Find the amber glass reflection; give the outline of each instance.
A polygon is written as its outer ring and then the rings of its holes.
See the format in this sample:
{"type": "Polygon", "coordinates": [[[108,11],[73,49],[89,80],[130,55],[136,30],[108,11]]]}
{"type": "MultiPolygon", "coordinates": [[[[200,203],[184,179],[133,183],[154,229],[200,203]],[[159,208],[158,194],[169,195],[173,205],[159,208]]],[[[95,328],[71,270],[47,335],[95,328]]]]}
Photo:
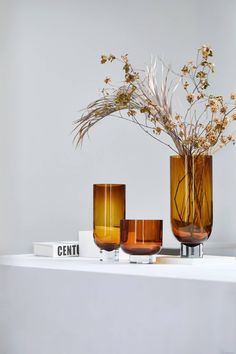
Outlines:
{"type": "Polygon", "coordinates": [[[186,156],[182,157],[178,156],[171,156],[170,161],[171,200],[171,220],[172,230],[176,238],[184,244],[192,246],[197,245],[208,239],[211,233],[213,220],[212,184],[212,156],[203,155],[201,156],[186,156]]]}
{"type": "Polygon", "coordinates": [[[131,255],[152,255],[157,253],[160,249],[162,245],[162,220],[121,220],[121,248],[127,253],[131,255]]]}
{"type": "Polygon", "coordinates": [[[94,239],[96,244],[100,249],[108,251],[112,251],[120,247],[120,220],[125,218],[125,185],[121,184],[95,184],[93,192],[93,204],[94,220],[93,231],[94,239]]]}

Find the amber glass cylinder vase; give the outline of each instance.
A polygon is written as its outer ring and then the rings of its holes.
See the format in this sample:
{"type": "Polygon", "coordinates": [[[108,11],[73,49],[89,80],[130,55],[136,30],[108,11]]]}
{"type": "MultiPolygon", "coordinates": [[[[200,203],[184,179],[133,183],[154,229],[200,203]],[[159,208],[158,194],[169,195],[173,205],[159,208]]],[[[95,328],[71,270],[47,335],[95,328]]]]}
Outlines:
{"type": "Polygon", "coordinates": [[[213,221],[212,171],[212,156],[204,155],[197,156],[171,156],[170,158],[171,206],[171,224],[173,233],[179,242],[181,242],[181,257],[203,257],[203,242],[207,240],[211,234],[213,221]]]}
{"type": "Polygon", "coordinates": [[[120,246],[120,221],[125,218],[125,191],[126,189],[124,184],[95,184],[93,187],[93,230],[94,240],[96,244],[100,249],[100,260],[104,260],[117,261],[119,255],[118,250],[120,246]]]}
{"type": "Polygon", "coordinates": [[[121,220],[121,246],[122,250],[130,255],[130,263],[153,263],[154,259],[153,255],[154,255],[160,251],[162,244],[162,220],[121,220]]]}

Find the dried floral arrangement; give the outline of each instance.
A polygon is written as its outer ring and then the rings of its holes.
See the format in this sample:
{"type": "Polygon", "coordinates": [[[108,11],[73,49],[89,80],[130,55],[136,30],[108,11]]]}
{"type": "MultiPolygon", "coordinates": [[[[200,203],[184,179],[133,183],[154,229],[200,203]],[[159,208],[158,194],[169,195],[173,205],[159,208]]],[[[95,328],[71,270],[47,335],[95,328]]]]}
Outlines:
{"type": "Polygon", "coordinates": [[[143,131],[181,156],[188,155],[211,155],[230,142],[235,143],[234,132],[229,133],[229,130],[236,118],[234,111],[236,107],[236,93],[231,94],[227,103],[221,95],[214,95],[209,93],[210,84],[209,79],[210,75],[214,73],[215,65],[211,60],[214,51],[208,46],[204,45],[197,50],[196,60],[189,62],[183,66],[179,73],[175,72],[161,60],[155,61],[144,71],[134,69],[130,62],[127,54],[118,58],[112,54],[101,56],[101,64],[110,63],[117,61],[122,64],[123,79],[121,85],[114,86],[110,77],[106,77],[104,81],[106,85],[101,91],[102,96],[88,105],[79,119],[74,122],[75,126],[74,130],[75,134],[74,140],[77,145],[82,143],[84,137],[94,125],[106,117],[113,116],[130,121],[138,125],[143,131]],[[179,88],[183,90],[186,102],[185,112],[177,112],[173,107],[174,99],[179,88]],[[166,133],[170,139],[170,144],[161,137],[166,133]],[[157,63],[162,70],[159,76],[157,63]]]}

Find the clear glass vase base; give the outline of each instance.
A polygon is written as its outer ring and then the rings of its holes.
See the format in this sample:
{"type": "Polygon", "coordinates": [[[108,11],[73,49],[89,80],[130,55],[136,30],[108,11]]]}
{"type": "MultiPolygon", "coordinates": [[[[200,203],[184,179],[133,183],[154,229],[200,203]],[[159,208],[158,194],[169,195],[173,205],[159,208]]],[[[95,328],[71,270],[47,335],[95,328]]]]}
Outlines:
{"type": "Polygon", "coordinates": [[[139,264],[151,264],[156,263],[156,255],[130,255],[129,257],[129,261],[130,263],[139,264]]]}
{"type": "Polygon", "coordinates": [[[197,245],[193,246],[188,245],[181,243],[181,250],[180,254],[181,258],[203,258],[203,244],[201,243],[197,245]]]}
{"type": "Polygon", "coordinates": [[[112,263],[119,262],[119,251],[118,249],[111,251],[101,250],[100,248],[100,261],[103,262],[108,262],[112,263]]]}

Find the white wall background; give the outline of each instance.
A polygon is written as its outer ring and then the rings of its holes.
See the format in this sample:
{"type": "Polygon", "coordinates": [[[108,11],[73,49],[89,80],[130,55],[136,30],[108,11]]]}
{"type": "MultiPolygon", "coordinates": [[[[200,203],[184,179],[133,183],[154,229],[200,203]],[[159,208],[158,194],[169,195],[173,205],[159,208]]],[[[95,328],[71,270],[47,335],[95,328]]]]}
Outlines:
{"type": "MultiPolygon", "coordinates": [[[[216,52],[217,74],[214,83],[219,93],[226,94],[236,90],[236,42],[235,1],[172,0],[118,0],[83,1],[79,0],[0,0],[0,117],[1,121],[0,138],[0,253],[30,252],[32,241],[47,240],[76,239],[78,229],[84,230],[92,228],[92,184],[98,182],[123,182],[127,184],[127,217],[164,218],[165,245],[177,245],[169,226],[169,151],[141,132],[139,128],[125,122],[109,118],[95,128],[81,150],[75,151],[72,145],[72,121],[78,117],[78,110],[98,96],[97,89],[103,87],[103,80],[109,71],[118,78],[118,68],[99,65],[99,54],[112,52],[118,55],[128,52],[132,61],[139,67],[148,62],[151,55],[162,55],[177,68],[193,57],[195,49],[205,43],[210,43],[216,52]]],[[[216,242],[234,242],[236,235],[235,209],[236,191],[236,148],[231,146],[214,157],[214,230],[210,240],[216,242]]]]}

